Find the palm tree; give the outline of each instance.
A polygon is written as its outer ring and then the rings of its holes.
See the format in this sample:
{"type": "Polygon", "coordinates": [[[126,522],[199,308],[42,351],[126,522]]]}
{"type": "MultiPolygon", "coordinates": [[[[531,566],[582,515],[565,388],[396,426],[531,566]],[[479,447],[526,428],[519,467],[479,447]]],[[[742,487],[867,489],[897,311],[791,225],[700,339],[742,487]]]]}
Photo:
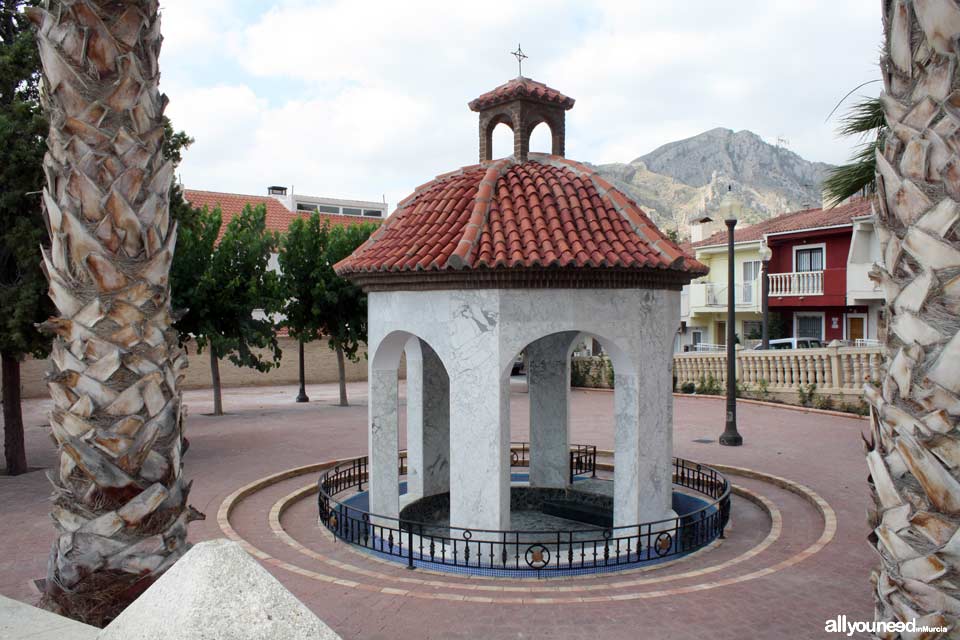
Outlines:
{"type": "Polygon", "coordinates": [[[861,138],[863,142],[848,163],[833,168],[822,183],[827,204],[837,204],[855,195],[863,193],[874,193],[876,188],[875,178],[876,172],[875,150],[882,147],[886,130],[883,109],[879,99],[867,97],[854,104],[842,119],[838,132],[840,136],[861,138]]]}
{"type": "Polygon", "coordinates": [[[47,608],[99,626],[111,619],[187,551],[187,523],[202,516],[186,504],[189,488],[182,475],[181,370],[187,362],[172,328],[168,275],[176,241],[176,224],[168,217],[173,165],[163,157],[165,97],[158,92],[159,17],[157,0],[49,0],[44,7],[30,9],[43,66],[44,104],[50,124],[45,169],[44,210],[51,243],[42,258],[51,296],[60,315],[41,325],[55,335],[48,383],[54,406],[50,419],[59,454],[59,467],[48,474],[54,487],[52,513],[57,535],[50,556],[44,598],[47,608]]]}
{"type": "Polygon", "coordinates": [[[876,154],[877,225],[884,265],[872,273],[886,293],[885,320],[886,371],[882,379],[864,389],[871,406],[871,428],[865,443],[874,505],[870,512],[871,540],[880,554],[881,563],[873,577],[877,621],[918,620],[918,624],[955,626],[960,615],[960,584],[954,575],[960,555],[960,433],[960,322],[960,241],[957,224],[960,211],[960,127],[954,90],[960,80],[957,69],[960,4],[955,0],[883,0],[884,47],[881,62],[885,90],[880,99],[889,132],[876,154]]]}

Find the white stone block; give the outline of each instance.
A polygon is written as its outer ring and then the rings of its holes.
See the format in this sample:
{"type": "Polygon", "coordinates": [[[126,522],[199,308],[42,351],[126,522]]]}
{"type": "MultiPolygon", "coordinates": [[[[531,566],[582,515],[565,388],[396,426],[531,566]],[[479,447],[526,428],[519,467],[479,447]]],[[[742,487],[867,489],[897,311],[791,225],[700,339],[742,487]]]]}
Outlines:
{"type": "Polygon", "coordinates": [[[97,636],[99,629],[21,602],[0,596],[0,638],[5,639],[54,640],[94,640],[97,636]]]}
{"type": "Polygon", "coordinates": [[[235,542],[220,539],[198,543],[96,637],[100,640],[294,640],[333,640],[341,638],[335,633],[235,542]]]}

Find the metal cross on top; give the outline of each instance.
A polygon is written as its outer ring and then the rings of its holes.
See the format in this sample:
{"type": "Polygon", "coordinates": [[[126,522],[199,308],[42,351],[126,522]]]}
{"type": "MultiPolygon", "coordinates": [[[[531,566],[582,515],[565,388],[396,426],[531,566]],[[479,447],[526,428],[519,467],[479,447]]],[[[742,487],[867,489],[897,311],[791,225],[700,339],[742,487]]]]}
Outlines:
{"type": "Polygon", "coordinates": [[[524,54],[521,48],[519,42],[518,45],[517,50],[510,53],[517,58],[519,71],[518,75],[522,77],[522,61],[528,58],[528,56],[524,54]]]}

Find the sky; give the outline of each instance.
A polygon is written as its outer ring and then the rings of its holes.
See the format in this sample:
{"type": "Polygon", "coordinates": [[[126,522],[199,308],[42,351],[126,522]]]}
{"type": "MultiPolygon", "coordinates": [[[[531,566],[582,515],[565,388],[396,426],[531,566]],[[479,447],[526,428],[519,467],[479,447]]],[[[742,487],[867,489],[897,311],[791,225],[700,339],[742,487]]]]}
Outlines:
{"type": "MultiPolygon", "coordinates": [[[[660,146],[717,127],[751,130],[773,144],[784,139],[787,147],[809,160],[839,163],[847,159],[857,141],[836,138],[837,117],[826,120],[834,106],[857,85],[879,78],[878,60],[882,36],[879,0],[659,0],[464,2],[341,0],[161,0],[164,41],[161,57],[161,88],[171,100],[166,115],[196,140],[178,170],[182,183],[189,188],[263,195],[271,184],[293,187],[297,193],[394,203],[434,176],[478,161],[477,115],[465,103],[518,75],[517,62],[510,54],[520,43],[527,56],[522,73],[577,99],[566,122],[566,156],[591,163],[628,162],[660,146]]],[[[494,157],[512,153],[512,134],[501,124],[494,136],[494,157]]],[[[543,124],[533,132],[531,151],[549,151],[549,132],[543,124]]],[[[853,95],[877,95],[882,85],[873,82],[853,95]]]]}

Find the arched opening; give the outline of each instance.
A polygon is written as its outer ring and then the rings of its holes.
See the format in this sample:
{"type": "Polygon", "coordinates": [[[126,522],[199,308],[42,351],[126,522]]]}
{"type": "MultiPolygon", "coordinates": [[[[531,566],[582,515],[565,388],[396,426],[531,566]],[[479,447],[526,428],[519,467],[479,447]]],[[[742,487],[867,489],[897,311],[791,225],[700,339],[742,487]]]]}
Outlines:
{"type": "MultiPolygon", "coordinates": [[[[630,372],[633,368],[623,351],[611,341],[587,332],[567,331],[547,335],[528,343],[511,364],[511,400],[510,407],[512,476],[516,484],[527,482],[533,491],[565,491],[564,499],[548,498],[538,510],[511,509],[511,526],[517,530],[549,526],[571,529],[613,525],[615,482],[611,474],[597,473],[597,450],[614,450],[616,443],[617,406],[614,393],[598,393],[588,388],[608,390],[614,388],[614,372],[618,362],[621,371],[630,372]],[[595,355],[598,343],[604,346],[603,355],[595,355]]],[[[534,504],[536,499],[531,498],[521,503],[534,504]]]]}
{"type": "Polygon", "coordinates": [[[514,154],[514,132],[508,121],[503,120],[493,122],[491,131],[492,137],[492,159],[497,159],[510,156],[514,154]]]}
{"type": "Polygon", "coordinates": [[[530,131],[529,146],[529,151],[533,153],[553,154],[553,132],[551,126],[545,121],[541,121],[530,131]]]}
{"type": "Polygon", "coordinates": [[[449,417],[450,409],[449,377],[442,359],[426,341],[406,331],[396,331],[389,334],[377,345],[371,361],[369,401],[369,506],[371,512],[391,517],[398,517],[401,504],[426,496],[449,491],[450,475],[449,417]],[[406,364],[406,384],[399,383],[400,363],[406,364]],[[405,443],[406,457],[400,457],[400,451],[405,443]],[[406,481],[401,484],[399,477],[406,474],[406,481]],[[403,412],[401,408],[401,396],[405,399],[403,412]]]}

